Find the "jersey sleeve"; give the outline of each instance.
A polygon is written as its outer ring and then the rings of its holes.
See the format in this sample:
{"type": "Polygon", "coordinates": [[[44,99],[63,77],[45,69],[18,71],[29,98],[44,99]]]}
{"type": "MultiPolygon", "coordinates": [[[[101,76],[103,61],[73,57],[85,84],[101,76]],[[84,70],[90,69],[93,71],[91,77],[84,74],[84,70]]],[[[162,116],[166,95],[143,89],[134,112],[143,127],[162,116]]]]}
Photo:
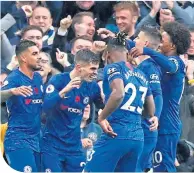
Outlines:
{"type": "Polygon", "coordinates": [[[3,82],[3,84],[1,88],[0,89],[1,90],[7,90],[13,88],[19,87],[17,80],[15,78],[11,77],[8,76],[3,82]]]}
{"type": "Polygon", "coordinates": [[[176,73],[178,71],[179,67],[179,65],[177,60],[174,56],[174,58],[172,57],[168,57],[162,54],[151,49],[147,47],[144,47],[143,52],[144,55],[148,55],[152,57],[157,63],[161,68],[165,70],[165,72],[172,73],[176,73]]]}
{"type": "Polygon", "coordinates": [[[106,66],[104,70],[104,78],[108,80],[110,86],[111,82],[115,79],[119,79],[118,78],[123,80],[123,77],[121,73],[121,69],[118,65],[114,64],[113,64],[106,66]]]}
{"type": "Polygon", "coordinates": [[[57,103],[57,102],[61,100],[61,97],[59,96],[60,86],[60,75],[55,75],[57,76],[53,76],[49,81],[46,87],[45,88],[45,93],[43,105],[43,109],[45,112],[54,107],[57,103]]]}

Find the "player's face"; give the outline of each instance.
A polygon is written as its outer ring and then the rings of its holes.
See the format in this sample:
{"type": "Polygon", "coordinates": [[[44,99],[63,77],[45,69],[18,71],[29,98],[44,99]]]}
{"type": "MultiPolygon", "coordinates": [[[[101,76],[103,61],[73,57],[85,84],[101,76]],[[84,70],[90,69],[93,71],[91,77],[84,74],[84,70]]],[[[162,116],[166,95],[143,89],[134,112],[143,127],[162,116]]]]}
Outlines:
{"type": "Polygon", "coordinates": [[[194,55],[194,32],[191,32],[191,43],[190,48],[189,48],[187,53],[190,55],[194,55]]]}
{"type": "Polygon", "coordinates": [[[79,39],[77,40],[76,40],[72,49],[71,53],[74,55],[80,50],[85,49],[91,49],[92,47],[92,42],[88,40],[79,39]]]}
{"type": "Polygon", "coordinates": [[[88,82],[91,82],[97,78],[97,71],[99,67],[99,64],[98,64],[88,63],[90,64],[81,65],[79,70],[81,78],[83,79],[81,80],[84,80],[88,82]]]}
{"type": "Polygon", "coordinates": [[[160,46],[161,53],[165,54],[169,53],[172,49],[173,45],[171,41],[170,36],[169,37],[168,33],[164,32],[162,34],[162,40],[160,46]]]}
{"type": "Polygon", "coordinates": [[[147,38],[144,32],[141,31],[138,35],[134,41],[135,41],[137,46],[144,47],[146,45],[147,39],[147,38]]]}
{"type": "Polygon", "coordinates": [[[45,8],[38,7],[40,8],[36,8],[33,12],[33,14],[31,18],[30,19],[30,25],[33,25],[38,26],[42,29],[44,33],[50,28],[52,24],[52,20],[50,12],[45,8]]]}
{"type": "Polygon", "coordinates": [[[130,11],[128,10],[119,10],[121,11],[116,11],[115,16],[116,14],[116,23],[119,29],[119,31],[129,33],[129,32],[133,26],[134,25],[133,22],[133,17],[130,11]]]}
{"type": "Polygon", "coordinates": [[[25,52],[24,55],[26,65],[31,69],[31,70],[36,71],[41,69],[41,59],[39,49],[38,50],[37,46],[31,46],[33,47],[29,47],[28,49],[29,50],[25,52]]]}
{"type": "Polygon", "coordinates": [[[43,77],[47,76],[50,72],[51,70],[51,66],[50,65],[49,58],[44,54],[46,53],[41,52],[40,54],[41,60],[41,64],[40,62],[41,66],[41,69],[38,71],[42,77],[43,77]]]}
{"type": "Polygon", "coordinates": [[[36,30],[30,30],[28,31],[24,34],[24,35],[22,39],[24,39],[32,41],[36,43],[36,45],[39,49],[40,51],[42,48],[42,42],[43,44],[42,37],[42,33],[40,31],[36,30]]]}

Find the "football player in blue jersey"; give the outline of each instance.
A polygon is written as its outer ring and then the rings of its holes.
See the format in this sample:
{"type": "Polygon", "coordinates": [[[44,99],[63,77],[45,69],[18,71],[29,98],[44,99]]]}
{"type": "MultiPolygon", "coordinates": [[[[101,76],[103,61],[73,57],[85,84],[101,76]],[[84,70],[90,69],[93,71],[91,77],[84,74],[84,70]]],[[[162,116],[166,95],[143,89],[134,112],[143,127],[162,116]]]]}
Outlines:
{"type": "Polygon", "coordinates": [[[144,138],[143,134],[143,130],[141,126],[141,118],[143,106],[145,100],[145,107],[149,113],[148,113],[152,118],[149,120],[153,123],[150,127],[150,130],[155,130],[158,124],[157,117],[154,116],[155,109],[153,97],[149,89],[149,83],[144,74],[138,69],[136,69],[126,64],[127,58],[127,50],[118,37],[118,39],[113,39],[109,44],[103,55],[105,60],[108,64],[104,70],[103,89],[105,96],[105,101],[106,105],[98,117],[98,121],[105,133],[103,133],[101,137],[94,147],[94,153],[91,160],[86,165],[84,172],[113,172],[117,166],[117,172],[132,172],[136,171],[136,166],[142,151],[144,138]]]}
{"type": "Polygon", "coordinates": [[[101,92],[99,87],[97,83],[92,80],[96,79],[100,60],[98,56],[86,48],[77,52],[75,56],[75,66],[73,70],[69,73],[63,73],[52,77],[48,83],[46,90],[43,107],[47,117],[45,131],[43,136],[41,149],[42,155],[43,171],[62,172],[81,172],[83,169],[82,165],[85,161],[85,158],[83,154],[82,149],[80,126],[84,110],[87,105],[92,101],[97,103],[102,104],[100,92],[101,92]]]}
{"type": "MultiPolygon", "coordinates": [[[[185,54],[190,46],[191,42],[190,33],[188,29],[183,25],[177,22],[172,22],[168,23],[165,23],[163,27],[162,37],[162,41],[160,46],[161,54],[149,48],[145,47],[144,48],[138,47],[131,49],[131,54],[133,57],[137,57],[143,54],[151,56],[158,64],[162,70],[162,78],[161,82],[163,97],[163,108],[161,113],[158,140],[156,148],[154,155],[154,171],[158,172],[162,171],[175,172],[176,170],[174,162],[175,162],[177,144],[179,140],[181,132],[182,126],[179,114],[179,106],[183,91],[184,87],[185,73],[185,65],[180,56],[181,54],[185,54]]],[[[129,41],[131,47],[135,46],[129,41]]]]}
{"type": "Polygon", "coordinates": [[[39,137],[40,133],[40,120],[41,108],[42,104],[43,92],[42,79],[39,73],[33,71],[39,70],[41,67],[40,63],[41,59],[39,54],[39,50],[35,43],[27,40],[22,40],[16,48],[16,55],[18,59],[19,64],[19,68],[15,70],[5,79],[4,84],[1,89],[1,96],[2,100],[7,100],[7,106],[9,114],[8,127],[5,138],[4,144],[6,157],[10,166],[14,169],[18,171],[24,172],[28,170],[35,172],[40,171],[39,137]]]}
{"type": "MultiPolygon", "coordinates": [[[[143,71],[146,76],[149,82],[152,93],[154,98],[155,106],[155,114],[158,118],[159,120],[162,109],[163,103],[161,84],[160,82],[161,78],[161,70],[157,63],[149,56],[145,55],[143,55],[133,60],[139,59],[137,60],[138,64],[137,68],[143,71]]],[[[144,131],[144,146],[140,159],[138,163],[138,167],[140,172],[146,171],[146,172],[152,169],[152,158],[154,150],[156,146],[157,141],[158,131],[150,131],[149,129],[150,123],[148,119],[143,117],[142,122],[142,127],[144,131]]],[[[137,37],[134,41],[136,42],[136,46],[145,46],[153,49],[156,50],[158,49],[161,41],[161,36],[159,31],[155,28],[151,26],[143,26],[140,32],[137,37]]]]}

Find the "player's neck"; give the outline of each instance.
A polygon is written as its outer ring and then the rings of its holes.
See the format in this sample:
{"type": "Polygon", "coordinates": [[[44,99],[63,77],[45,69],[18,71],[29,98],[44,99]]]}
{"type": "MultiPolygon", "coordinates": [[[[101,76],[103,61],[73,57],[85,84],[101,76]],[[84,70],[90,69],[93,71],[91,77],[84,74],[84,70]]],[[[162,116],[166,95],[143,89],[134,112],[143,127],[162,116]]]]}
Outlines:
{"type": "Polygon", "coordinates": [[[76,77],[80,77],[80,75],[74,68],[70,73],[70,79],[72,79],[76,77]]]}
{"type": "Polygon", "coordinates": [[[23,74],[27,76],[31,79],[33,79],[33,77],[34,71],[31,70],[25,66],[20,66],[19,69],[19,71],[23,73],[23,74]]]}
{"type": "Polygon", "coordinates": [[[139,64],[146,60],[150,58],[151,57],[147,55],[143,55],[138,57],[139,61],[139,64]]]}

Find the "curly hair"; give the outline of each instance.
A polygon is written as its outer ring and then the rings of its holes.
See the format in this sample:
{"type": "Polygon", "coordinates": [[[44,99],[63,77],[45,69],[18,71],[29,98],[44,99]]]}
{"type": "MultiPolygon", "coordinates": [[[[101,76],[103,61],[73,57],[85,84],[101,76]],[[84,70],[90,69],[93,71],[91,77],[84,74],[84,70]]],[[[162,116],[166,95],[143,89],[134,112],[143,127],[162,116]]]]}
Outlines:
{"type": "Polygon", "coordinates": [[[191,43],[191,38],[189,37],[191,37],[189,29],[183,25],[177,22],[168,22],[164,24],[163,29],[166,33],[167,32],[170,37],[172,42],[175,46],[176,48],[176,52],[178,55],[183,54],[185,54],[189,48],[191,43]]]}

